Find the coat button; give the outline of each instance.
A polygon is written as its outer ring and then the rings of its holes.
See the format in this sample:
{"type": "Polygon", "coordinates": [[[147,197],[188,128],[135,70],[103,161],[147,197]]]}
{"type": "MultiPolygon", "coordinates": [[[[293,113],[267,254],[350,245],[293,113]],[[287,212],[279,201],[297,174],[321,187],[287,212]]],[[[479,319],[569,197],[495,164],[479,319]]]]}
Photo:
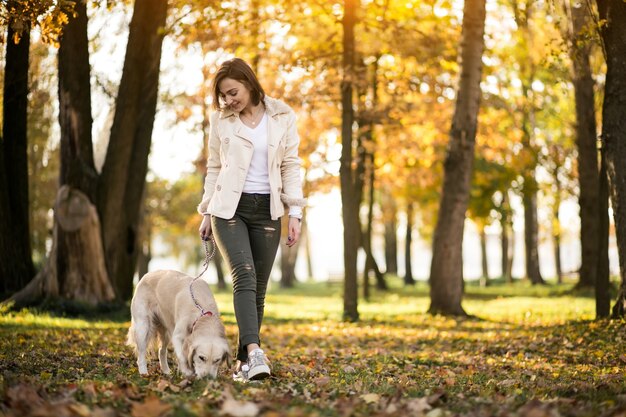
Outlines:
{"type": "Polygon", "coordinates": [[[229,138],[225,138],[224,142],[227,144],[229,143],[229,138]]]}
{"type": "Polygon", "coordinates": [[[217,185],[216,188],[217,191],[220,191],[221,189],[221,185],[217,185]]]}

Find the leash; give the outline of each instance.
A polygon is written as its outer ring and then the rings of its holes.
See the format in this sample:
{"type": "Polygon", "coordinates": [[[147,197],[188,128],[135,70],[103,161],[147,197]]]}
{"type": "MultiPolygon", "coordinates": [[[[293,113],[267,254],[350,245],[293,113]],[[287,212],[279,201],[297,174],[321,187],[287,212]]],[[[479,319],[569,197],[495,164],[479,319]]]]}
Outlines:
{"type": "Polygon", "coordinates": [[[195,306],[200,310],[200,316],[193,322],[192,327],[192,333],[198,320],[205,316],[212,316],[213,314],[210,310],[205,310],[199,303],[196,298],[194,294],[193,287],[194,282],[198,279],[207,271],[209,264],[210,260],[215,256],[216,250],[216,245],[215,240],[213,234],[211,234],[210,238],[212,249],[210,253],[209,251],[208,240],[203,240],[205,252],[205,260],[203,265],[204,269],[194,278],[192,280],[189,285],[190,294],[195,306]]]}

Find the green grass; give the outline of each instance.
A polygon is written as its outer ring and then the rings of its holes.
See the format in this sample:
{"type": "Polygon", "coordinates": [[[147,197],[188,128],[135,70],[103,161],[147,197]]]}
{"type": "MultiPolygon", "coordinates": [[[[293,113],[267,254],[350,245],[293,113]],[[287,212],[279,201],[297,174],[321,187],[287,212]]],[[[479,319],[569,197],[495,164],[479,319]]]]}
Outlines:
{"type": "MultiPolygon", "coordinates": [[[[128,325],[128,309],[78,317],[63,317],[57,313],[33,310],[0,310],[0,393],[3,398],[0,415],[47,415],[32,404],[51,406],[64,399],[66,407],[83,407],[90,413],[107,412],[111,415],[155,415],[196,416],[224,415],[231,406],[237,410],[256,405],[259,415],[275,416],[334,415],[422,415],[416,410],[451,415],[520,415],[530,411],[543,415],[593,416],[626,407],[626,390],[623,383],[626,360],[624,321],[593,321],[595,305],[589,294],[572,292],[572,284],[533,287],[524,282],[482,288],[468,283],[462,306],[474,317],[462,319],[428,315],[428,287],[423,283],[405,289],[398,278],[391,278],[389,292],[372,291],[370,301],[359,301],[360,323],[342,323],[342,286],[323,283],[299,284],[295,289],[280,289],[277,283],[272,283],[267,298],[262,338],[276,377],[263,383],[243,385],[231,382],[226,371],[215,381],[196,381],[187,385],[180,376],[161,377],[154,362],[150,365],[151,377],[139,377],[132,352],[123,344],[128,325]]],[[[231,291],[215,292],[231,345],[235,347],[236,331],[231,291]]]]}

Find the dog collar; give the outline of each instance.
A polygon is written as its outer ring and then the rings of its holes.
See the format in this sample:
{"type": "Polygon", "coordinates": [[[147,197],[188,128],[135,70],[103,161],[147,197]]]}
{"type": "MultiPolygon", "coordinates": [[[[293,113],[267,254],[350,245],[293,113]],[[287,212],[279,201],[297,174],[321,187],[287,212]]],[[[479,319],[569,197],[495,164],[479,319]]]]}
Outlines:
{"type": "Polygon", "coordinates": [[[209,317],[213,316],[213,313],[210,311],[206,311],[202,310],[200,316],[193,322],[192,327],[192,333],[194,329],[196,324],[201,318],[205,316],[209,317]]]}

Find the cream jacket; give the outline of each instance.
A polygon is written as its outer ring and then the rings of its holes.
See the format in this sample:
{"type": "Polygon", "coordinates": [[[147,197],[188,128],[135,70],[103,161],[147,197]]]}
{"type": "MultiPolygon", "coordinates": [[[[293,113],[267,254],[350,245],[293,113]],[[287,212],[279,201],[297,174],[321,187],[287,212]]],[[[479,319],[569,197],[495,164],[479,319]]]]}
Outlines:
{"type": "MultiPolygon", "coordinates": [[[[204,215],[210,214],[227,220],[233,217],[240,199],[254,150],[254,145],[237,113],[227,109],[223,109],[212,113],[210,119],[209,152],[204,188],[204,194],[198,208],[198,212],[204,215]]],[[[301,162],[298,156],[299,137],[297,132],[295,112],[284,102],[266,96],[264,101],[268,118],[268,158],[269,180],[271,190],[270,197],[271,219],[276,220],[285,214],[285,207],[297,206],[304,207],[306,202],[303,196],[300,174],[301,162]]]]}

